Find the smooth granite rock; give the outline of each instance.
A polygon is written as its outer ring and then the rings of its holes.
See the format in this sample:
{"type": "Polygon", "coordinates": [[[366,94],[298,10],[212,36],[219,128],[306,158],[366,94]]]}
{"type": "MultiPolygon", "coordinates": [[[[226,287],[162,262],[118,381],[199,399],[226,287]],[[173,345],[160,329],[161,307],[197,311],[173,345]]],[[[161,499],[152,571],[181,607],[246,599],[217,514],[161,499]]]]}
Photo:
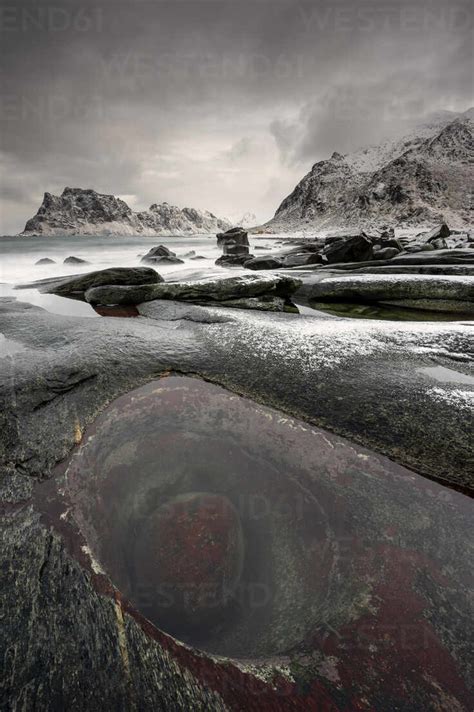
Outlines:
{"type": "Polygon", "coordinates": [[[289,299],[301,283],[293,278],[280,276],[264,277],[249,275],[219,279],[214,279],[191,282],[182,282],[138,285],[134,286],[106,286],[92,288],[85,293],[85,300],[92,304],[136,304],[157,299],[166,299],[188,301],[195,303],[232,300],[259,297],[280,297],[284,300],[289,299]]]}
{"type": "Polygon", "coordinates": [[[306,283],[302,289],[309,299],[326,300],[378,301],[392,299],[412,299],[449,300],[474,302],[474,280],[467,276],[453,276],[449,277],[430,275],[405,275],[401,278],[394,275],[362,275],[355,274],[348,276],[334,276],[319,280],[312,284],[306,283]]]}
{"type": "Polygon", "coordinates": [[[54,294],[62,296],[68,296],[82,294],[91,288],[107,285],[138,285],[162,282],[163,278],[152,268],[142,267],[131,268],[125,267],[109,268],[80,275],[76,275],[68,277],[56,278],[49,280],[39,281],[28,286],[36,286],[41,292],[54,294]]]}
{"type": "MultiPolygon", "coordinates": [[[[22,344],[23,351],[3,361],[0,373],[0,582],[2,597],[0,707],[7,710],[163,710],[220,712],[236,710],[324,710],[340,712],[359,708],[471,712],[473,700],[467,584],[472,538],[470,499],[404,469],[397,462],[438,481],[473,489],[469,422],[472,392],[472,327],[462,324],[372,322],[243,311],[159,301],[140,305],[141,318],[92,319],[51,314],[39,308],[4,298],[0,303],[0,330],[5,338],[22,344]],[[267,610],[252,599],[247,629],[259,654],[215,656],[174,639],[139,611],[144,601],[131,602],[86,535],[92,520],[78,522],[87,485],[112,559],[119,560],[134,539],[126,530],[122,548],[107,539],[107,524],[125,526],[115,505],[123,487],[129,487],[131,502],[149,508],[157,487],[170,488],[164,454],[178,447],[184,469],[171,474],[187,492],[186,477],[201,477],[226,497],[237,498],[245,539],[261,565],[252,571],[251,560],[242,574],[250,582],[264,581],[252,594],[273,593],[267,610]],[[73,509],[62,498],[73,487],[64,470],[71,456],[80,457],[86,441],[98,449],[78,471],[73,509]],[[152,477],[161,468],[155,489],[136,490],[143,477],[144,448],[152,477]],[[131,390],[146,384],[155,407],[145,433],[142,419],[147,403],[144,393],[131,390]],[[104,473],[103,463],[116,476],[99,494],[91,472],[104,473]],[[113,441],[96,437],[99,418],[109,418],[113,441]],[[232,408],[242,400],[244,409],[231,418],[232,408]],[[169,377],[168,373],[191,374],[193,378],[169,377]],[[220,469],[210,456],[220,451],[220,469]],[[244,463],[233,470],[237,455],[244,463]]],[[[233,617],[224,621],[215,640],[241,645],[241,638],[231,638],[233,617]]]]}

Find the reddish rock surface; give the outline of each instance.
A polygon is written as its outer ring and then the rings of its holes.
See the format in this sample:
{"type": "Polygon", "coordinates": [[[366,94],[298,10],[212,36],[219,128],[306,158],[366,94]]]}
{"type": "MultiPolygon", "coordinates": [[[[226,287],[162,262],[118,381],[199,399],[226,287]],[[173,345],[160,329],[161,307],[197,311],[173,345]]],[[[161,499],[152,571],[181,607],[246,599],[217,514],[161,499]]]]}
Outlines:
{"type": "Polygon", "coordinates": [[[142,581],[147,581],[160,609],[176,615],[183,616],[197,624],[225,605],[239,582],[243,558],[243,539],[239,516],[229,499],[221,495],[202,493],[189,493],[174,498],[159,508],[150,516],[146,526],[137,543],[137,553],[136,566],[142,581]]]}

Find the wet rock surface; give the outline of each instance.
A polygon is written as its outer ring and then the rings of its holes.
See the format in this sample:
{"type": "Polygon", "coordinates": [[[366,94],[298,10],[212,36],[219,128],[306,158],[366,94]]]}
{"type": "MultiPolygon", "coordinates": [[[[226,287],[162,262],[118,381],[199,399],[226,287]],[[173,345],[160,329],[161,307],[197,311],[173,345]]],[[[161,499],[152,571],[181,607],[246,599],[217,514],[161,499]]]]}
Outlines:
{"type": "Polygon", "coordinates": [[[359,275],[355,274],[348,276],[332,276],[312,283],[308,279],[300,290],[301,294],[311,299],[324,300],[355,301],[420,300],[426,300],[444,302],[460,302],[470,305],[474,312],[474,281],[469,277],[457,276],[447,277],[431,275],[406,275],[401,279],[387,275],[359,275]]]}
{"type": "Polygon", "coordinates": [[[136,540],[132,557],[136,580],[148,585],[152,594],[148,603],[148,616],[157,621],[166,620],[168,626],[177,630],[199,628],[210,625],[221,617],[227,605],[234,594],[241,576],[244,553],[242,530],[239,515],[228,498],[218,494],[193,492],[172,497],[147,514],[136,540]]]}
{"type": "Polygon", "coordinates": [[[87,290],[95,287],[107,285],[133,285],[154,284],[164,280],[154,269],[145,267],[127,268],[123,268],[117,267],[100,270],[81,275],[74,275],[67,277],[46,279],[23,286],[27,287],[36,286],[41,292],[53,294],[66,297],[76,295],[83,296],[87,290]]]}
{"type": "MultiPolygon", "coordinates": [[[[462,529],[464,496],[401,471],[393,472],[395,488],[388,491],[378,455],[352,450],[351,467],[333,463],[342,451],[324,432],[317,438],[329,459],[318,477],[312,448],[307,453],[318,487],[300,467],[305,450],[276,435],[271,444],[282,442],[278,462],[284,452],[298,459],[278,480],[283,488],[294,486],[327,514],[330,500],[341,505],[336,521],[348,523],[349,529],[334,533],[339,546],[351,541],[351,556],[339,558],[354,567],[354,576],[334,579],[335,590],[341,590],[341,582],[362,581],[362,590],[340,601],[352,617],[331,622],[331,630],[317,628],[302,646],[279,661],[221,661],[180,645],[140,615],[89,552],[91,543],[68,535],[74,523],[49,489],[53,470],[83,438],[84,430],[113,399],[170,370],[195,374],[279,409],[273,417],[290,439],[310,421],[345,436],[433,478],[472,488],[471,447],[467,425],[473,387],[456,381],[456,373],[472,374],[471,329],[463,324],[383,324],[281,314],[246,313],[173,302],[150,302],[138,308],[147,318],[106,320],[64,317],[6,299],[0,303],[0,330],[7,338],[21,343],[25,350],[4,361],[1,377],[2,468],[0,478],[2,549],[1,586],[9,613],[2,627],[2,650],[16,652],[6,657],[3,695],[16,704],[50,710],[52,699],[59,707],[91,710],[108,708],[229,710],[234,709],[364,709],[394,710],[408,697],[418,710],[470,710],[472,703],[468,621],[456,624],[464,607],[463,573],[468,571],[470,527],[462,529]],[[453,373],[453,381],[439,381],[420,368],[442,365],[453,373]],[[402,609],[412,645],[401,639],[397,616],[402,609]],[[418,660],[428,660],[430,676],[423,675],[418,660]],[[376,666],[393,650],[385,671],[376,666]],[[355,522],[364,523],[366,536],[360,537],[355,522]],[[305,423],[294,422],[287,414],[304,417],[305,423]]],[[[296,539],[295,553],[280,560],[281,571],[291,577],[287,562],[333,548],[310,545],[319,538],[313,503],[308,511],[315,526],[311,539],[296,539]]],[[[113,468],[135,453],[126,422],[120,450],[111,451],[106,438],[103,453],[113,468]]],[[[291,597],[286,605],[303,618],[296,632],[313,630],[308,608],[291,597]]],[[[284,526],[276,521],[267,532],[297,535],[297,526],[284,526]]],[[[278,498],[280,492],[272,476],[265,496],[278,498]]],[[[202,484],[197,488],[178,478],[188,492],[210,492],[202,484]]],[[[321,582],[322,567],[301,566],[321,582]]],[[[289,590],[302,592],[300,575],[289,590]]],[[[245,437],[251,439],[259,429],[248,427],[245,437]]],[[[174,413],[181,413],[180,400],[174,399],[174,413]]],[[[172,414],[173,397],[162,413],[172,414]]],[[[309,587],[308,600],[315,601],[314,588],[309,587]]],[[[124,486],[134,480],[121,473],[124,486]]],[[[207,448],[202,461],[209,463],[207,448]]]]}
{"type": "Polygon", "coordinates": [[[85,294],[85,299],[91,304],[137,304],[148,301],[166,299],[188,301],[196,303],[216,302],[224,303],[228,306],[244,308],[257,308],[260,303],[265,310],[267,304],[272,304],[271,310],[276,311],[284,310],[285,306],[293,308],[290,298],[300,285],[300,281],[290,277],[278,276],[265,277],[245,275],[221,279],[212,279],[190,282],[183,282],[152,284],[133,286],[107,286],[90,288],[85,294]]]}
{"type": "Polygon", "coordinates": [[[297,269],[305,266],[311,269],[335,269],[356,270],[368,268],[376,272],[381,266],[392,265],[439,265],[474,264],[471,249],[471,233],[453,233],[445,223],[426,233],[421,233],[415,237],[405,237],[395,238],[392,232],[370,235],[363,232],[358,235],[346,235],[323,238],[287,239],[281,242],[287,245],[294,244],[299,246],[290,250],[278,251],[264,257],[258,257],[243,265],[248,269],[277,269],[282,266],[297,269]]]}

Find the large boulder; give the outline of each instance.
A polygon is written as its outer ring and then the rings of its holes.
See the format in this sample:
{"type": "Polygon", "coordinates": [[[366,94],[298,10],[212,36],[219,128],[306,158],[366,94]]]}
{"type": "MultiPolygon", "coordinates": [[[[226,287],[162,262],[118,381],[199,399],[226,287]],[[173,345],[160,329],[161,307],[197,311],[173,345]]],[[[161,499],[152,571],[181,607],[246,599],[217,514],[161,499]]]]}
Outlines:
{"type": "Polygon", "coordinates": [[[245,262],[244,266],[248,269],[255,270],[270,270],[282,268],[284,265],[282,260],[275,257],[270,256],[263,256],[255,257],[245,262]]]}
{"type": "Polygon", "coordinates": [[[252,260],[254,256],[246,252],[235,254],[224,254],[215,261],[215,265],[220,266],[230,267],[235,266],[241,266],[245,265],[248,261],[252,260]]]}
{"type": "Polygon", "coordinates": [[[248,232],[241,227],[235,227],[225,232],[217,234],[217,245],[221,247],[227,245],[234,245],[249,246],[248,236],[248,232]]]}
{"type": "MultiPolygon", "coordinates": [[[[182,301],[211,305],[216,302],[228,302],[232,300],[267,297],[279,297],[289,302],[290,297],[301,285],[300,281],[292,278],[280,276],[265,277],[249,275],[230,278],[206,280],[193,282],[150,284],[131,286],[109,286],[95,287],[88,290],[85,295],[86,301],[94,305],[99,304],[105,305],[114,304],[135,304],[158,299],[182,301]]],[[[228,306],[237,306],[229,303],[228,306]]]]}
{"type": "Polygon", "coordinates": [[[371,259],[373,254],[373,243],[371,239],[363,234],[351,236],[331,241],[323,248],[322,255],[322,261],[327,264],[331,264],[340,262],[363,261],[371,259]]]}
{"type": "Polygon", "coordinates": [[[42,258],[35,262],[35,265],[54,264],[55,264],[55,260],[54,260],[50,258],[42,258]]]}
{"type": "Polygon", "coordinates": [[[184,261],[178,258],[175,253],[170,250],[165,245],[160,245],[153,248],[145,255],[140,260],[142,263],[155,264],[159,263],[166,264],[183,263],[184,261]]]}
{"type": "Polygon", "coordinates": [[[430,242],[439,238],[446,238],[451,235],[451,231],[447,224],[445,223],[437,226],[427,233],[422,234],[420,237],[425,242],[430,242]]]}
{"type": "Polygon", "coordinates": [[[44,283],[38,282],[41,292],[65,296],[81,295],[91,288],[107,285],[136,285],[151,284],[162,282],[163,278],[152,268],[142,267],[129,268],[125,267],[111,268],[65,278],[52,280],[44,283]]]}
{"type": "Polygon", "coordinates": [[[240,266],[253,257],[250,253],[248,237],[248,233],[240,227],[236,227],[225,232],[217,234],[217,245],[223,248],[223,255],[216,260],[215,264],[219,266],[240,266]]]}

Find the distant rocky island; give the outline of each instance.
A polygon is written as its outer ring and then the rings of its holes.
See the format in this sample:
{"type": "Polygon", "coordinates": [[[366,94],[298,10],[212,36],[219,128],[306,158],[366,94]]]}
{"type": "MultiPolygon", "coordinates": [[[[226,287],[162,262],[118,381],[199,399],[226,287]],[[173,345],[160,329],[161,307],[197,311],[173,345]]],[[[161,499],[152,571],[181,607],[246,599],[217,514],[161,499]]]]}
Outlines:
{"type": "Polygon", "coordinates": [[[227,220],[218,218],[210,212],[185,207],[181,209],[168,203],[154,204],[146,211],[135,212],[121,199],[112,195],[101,194],[92,189],[86,189],[66,187],[59,197],[46,191],[41,205],[35,216],[28,220],[21,235],[26,236],[44,235],[49,236],[88,235],[108,236],[131,235],[182,235],[211,233],[230,228],[232,224],[227,220]]]}
{"type": "Polygon", "coordinates": [[[444,112],[400,139],[388,141],[345,155],[335,152],[330,158],[315,163],[310,171],[283,201],[270,221],[260,227],[259,231],[279,233],[315,230],[354,229],[428,227],[444,221],[460,230],[473,223],[474,157],[474,108],[460,115],[444,112]]]}

